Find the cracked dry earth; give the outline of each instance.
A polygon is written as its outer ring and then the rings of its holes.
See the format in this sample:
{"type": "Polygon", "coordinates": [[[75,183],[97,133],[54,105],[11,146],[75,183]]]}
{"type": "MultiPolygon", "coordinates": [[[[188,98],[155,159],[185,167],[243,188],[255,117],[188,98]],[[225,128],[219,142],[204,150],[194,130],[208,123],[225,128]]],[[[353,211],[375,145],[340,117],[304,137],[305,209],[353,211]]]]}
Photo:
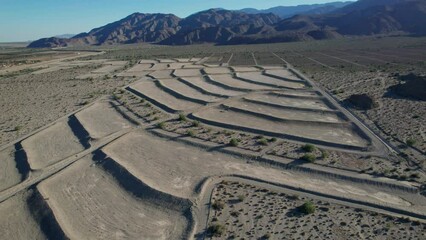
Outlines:
{"type": "Polygon", "coordinates": [[[75,113],[57,120],[20,140],[1,147],[0,232],[9,239],[195,239],[236,237],[281,239],[290,237],[343,239],[348,238],[370,239],[405,236],[412,239],[425,237],[426,199],[420,192],[418,183],[376,177],[352,171],[269,153],[278,146],[286,145],[305,150],[299,154],[309,155],[310,150],[305,145],[314,146],[316,155],[326,151],[363,155],[368,154],[385,158],[391,154],[390,148],[311,82],[283,62],[283,66],[232,67],[206,64],[207,59],[164,59],[142,60],[132,67],[121,71],[124,63],[118,62],[101,66],[98,70],[83,74],[81,78],[99,78],[106,72],[115,72],[118,77],[139,79],[110,96],[104,96],[94,102],[87,104],[75,113]],[[314,215],[303,216],[293,209],[306,200],[312,201],[318,208],[314,215]],[[218,212],[214,212],[213,203],[222,200],[226,205],[218,212]],[[233,202],[238,195],[244,196],[241,202],[233,202]],[[223,179],[231,178],[234,183],[224,184],[223,179]],[[212,229],[212,224],[226,226],[212,229]],[[331,236],[332,231],[340,234],[331,236]]]}

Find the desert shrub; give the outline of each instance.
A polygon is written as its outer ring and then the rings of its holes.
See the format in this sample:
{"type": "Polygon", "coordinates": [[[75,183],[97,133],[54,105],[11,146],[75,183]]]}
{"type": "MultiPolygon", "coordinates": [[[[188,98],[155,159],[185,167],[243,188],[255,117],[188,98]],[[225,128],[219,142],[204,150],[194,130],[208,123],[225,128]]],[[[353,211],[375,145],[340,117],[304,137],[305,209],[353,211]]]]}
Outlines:
{"type": "Polygon", "coordinates": [[[274,137],[268,140],[271,142],[276,142],[277,140],[278,139],[274,137]]]}
{"type": "Polygon", "coordinates": [[[221,201],[215,201],[212,205],[213,209],[217,210],[221,210],[225,207],[225,203],[221,201]]]}
{"type": "Polygon", "coordinates": [[[268,145],[268,142],[266,138],[263,137],[257,141],[257,143],[264,146],[268,145]]]}
{"type": "Polygon", "coordinates": [[[22,126],[18,125],[19,126],[15,126],[14,131],[19,132],[22,128],[22,126]]]}
{"type": "Polygon", "coordinates": [[[313,214],[315,212],[316,208],[316,207],[312,202],[308,201],[306,202],[302,205],[299,208],[300,211],[305,214],[313,214]]]}
{"type": "Polygon", "coordinates": [[[262,236],[262,239],[270,239],[272,237],[270,233],[266,233],[266,234],[262,236]]]}
{"type": "Polygon", "coordinates": [[[312,163],[315,162],[316,158],[316,156],[312,154],[306,154],[302,156],[301,159],[302,160],[307,161],[312,163]]]}
{"type": "Polygon", "coordinates": [[[229,143],[229,145],[233,146],[234,147],[238,146],[239,142],[236,138],[232,138],[229,143]]]}
{"type": "Polygon", "coordinates": [[[179,113],[179,120],[182,121],[187,121],[187,119],[185,115],[181,113],[180,115],[179,113]]]}
{"type": "Polygon", "coordinates": [[[307,144],[303,146],[302,149],[303,151],[307,152],[311,152],[315,151],[315,146],[311,144],[307,144]]]}
{"type": "Polygon", "coordinates": [[[195,136],[195,132],[191,130],[188,130],[187,133],[188,136],[193,137],[195,136]]]}
{"type": "Polygon", "coordinates": [[[417,142],[413,139],[407,139],[406,144],[411,147],[415,145],[416,143],[417,142]]]}
{"type": "Polygon", "coordinates": [[[321,158],[324,159],[328,158],[329,157],[329,153],[325,150],[321,150],[321,158]]]}
{"type": "Polygon", "coordinates": [[[200,122],[198,121],[193,121],[192,123],[194,127],[198,127],[200,124],[200,122]]]}
{"type": "Polygon", "coordinates": [[[245,200],[245,196],[243,195],[239,195],[238,198],[239,201],[242,202],[245,200]]]}
{"type": "Polygon", "coordinates": [[[157,124],[158,127],[162,129],[165,129],[165,122],[161,122],[157,124]]]}
{"type": "Polygon", "coordinates": [[[225,226],[224,226],[220,224],[214,224],[210,226],[209,225],[208,232],[208,233],[216,237],[220,237],[225,231],[225,226]]]}

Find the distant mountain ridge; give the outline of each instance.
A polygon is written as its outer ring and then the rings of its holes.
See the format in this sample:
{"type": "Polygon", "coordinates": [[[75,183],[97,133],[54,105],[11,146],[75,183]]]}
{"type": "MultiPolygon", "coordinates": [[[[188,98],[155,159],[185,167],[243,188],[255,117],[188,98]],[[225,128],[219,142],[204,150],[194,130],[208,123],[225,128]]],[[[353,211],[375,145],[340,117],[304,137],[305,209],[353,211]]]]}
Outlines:
{"type": "Polygon", "coordinates": [[[171,14],[152,14],[134,13],[120,20],[92,30],[87,33],[79,34],[70,39],[58,38],[45,38],[32,42],[28,47],[32,48],[45,47],[61,47],[83,45],[100,45],[123,44],[145,42],[169,45],[181,45],[203,43],[226,44],[244,44],[318,40],[339,38],[347,36],[361,36],[399,34],[426,35],[426,0],[361,0],[333,10],[326,14],[308,14],[296,15],[290,18],[283,19],[272,13],[260,13],[252,14],[240,11],[232,11],[221,9],[212,9],[196,13],[183,19],[171,14]]]}
{"type": "Polygon", "coordinates": [[[324,14],[329,13],[353,3],[353,1],[346,1],[344,2],[333,2],[321,4],[317,4],[290,6],[279,6],[267,9],[260,10],[252,8],[246,8],[237,11],[239,11],[251,14],[266,13],[272,13],[282,18],[287,18],[292,17],[299,14],[324,14]]]}

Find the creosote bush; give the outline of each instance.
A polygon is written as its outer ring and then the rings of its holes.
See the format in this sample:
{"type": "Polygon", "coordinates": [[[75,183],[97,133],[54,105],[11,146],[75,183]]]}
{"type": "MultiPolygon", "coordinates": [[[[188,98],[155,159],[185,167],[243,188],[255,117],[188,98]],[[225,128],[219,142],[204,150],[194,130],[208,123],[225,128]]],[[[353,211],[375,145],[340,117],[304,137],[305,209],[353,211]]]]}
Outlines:
{"type": "Polygon", "coordinates": [[[220,201],[215,201],[212,205],[213,209],[218,210],[222,210],[225,206],[224,202],[220,201]]]}
{"type": "Polygon", "coordinates": [[[316,208],[316,207],[312,202],[308,201],[306,202],[302,205],[299,208],[300,211],[305,214],[313,214],[315,212],[316,208]]]}
{"type": "Polygon", "coordinates": [[[165,123],[163,122],[161,122],[156,125],[161,129],[165,129],[165,123]]]}
{"type": "Polygon", "coordinates": [[[229,143],[229,145],[234,147],[238,146],[239,142],[236,138],[232,138],[229,143]]]}
{"type": "Polygon", "coordinates": [[[209,225],[208,232],[208,233],[216,237],[220,237],[225,231],[225,226],[224,226],[220,224],[214,224],[210,226],[209,225]]]}
{"type": "Polygon", "coordinates": [[[180,115],[179,113],[179,120],[182,121],[187,121],[187,119],[185,115],[181,113],[180,115]]]}
{"type": "Polygon", "coordinates": [[[188,130],[187,133],[188,136],[193,137],[195,136],[195,132],[191,130],[188,130]]]}
{"type": "Polygon", "coordinates": [[[305,161],[311,162],[311,163],[315,162],[316,158],[316,156],[312,154],[306,154],[302,156],[301,159],[305,161]]]}
{"type": "Polygon", "coordinates": [[[307,152],[311,152],[315,151],[315,146],[311,144],[307,144],[303,146],[302,149],[303,151],[307,152]]]}
{"type": "Polygon", "coordinates": [[[407,139],[406,144],[411,147],[415,145],[416,143],[417,142],[413,139],[407,139]]]}
{"type": "Polygon", "coordinates": [[[264,137],[260,138],[257,142],[259,142],[257,143],[264,146],[268,145],[268,140],[265,138],[264,137]]]}

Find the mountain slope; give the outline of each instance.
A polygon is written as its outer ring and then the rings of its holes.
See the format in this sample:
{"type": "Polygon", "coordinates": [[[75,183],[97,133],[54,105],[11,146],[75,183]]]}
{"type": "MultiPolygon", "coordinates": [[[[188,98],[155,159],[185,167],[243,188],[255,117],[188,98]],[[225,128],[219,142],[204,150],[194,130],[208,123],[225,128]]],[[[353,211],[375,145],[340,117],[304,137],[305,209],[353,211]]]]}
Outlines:
{"type": "Polygon", "coordinates": [[[287,18],[292,17],[299,14],[326,14],[353,3],[354,2],[347,1],[345,2],[335,2],[320,4],[303,5],[293,6],[280,6],[262,10],[252,8],[248,8],[239,10],[240,12],[244,12],[250,14],[268,13],[272,13],[282,18],[287,18]]]}
{"type": "Polygon", "coordinates": [[[178,45],[202,43],[231,44],[263,43],[316,40],[337,38],[348,36],[393,35],[397,34],[426,35],[426,0],[360,0],[328,14],[298,15],[282,20],[274,14],[248,14],[243,12],[231,11],[220,9],[212,9],[194,14],[184,19],[179,18],[171,14],[147,14],[135,13],[119,21],[92,30],[88,33],[82,33],[70,39],[54,38],[41,39],[32,43],[27,47],[62,47],[76,45],[124,44],[129,43],[147,42],[171,45],[178,45]]]}

